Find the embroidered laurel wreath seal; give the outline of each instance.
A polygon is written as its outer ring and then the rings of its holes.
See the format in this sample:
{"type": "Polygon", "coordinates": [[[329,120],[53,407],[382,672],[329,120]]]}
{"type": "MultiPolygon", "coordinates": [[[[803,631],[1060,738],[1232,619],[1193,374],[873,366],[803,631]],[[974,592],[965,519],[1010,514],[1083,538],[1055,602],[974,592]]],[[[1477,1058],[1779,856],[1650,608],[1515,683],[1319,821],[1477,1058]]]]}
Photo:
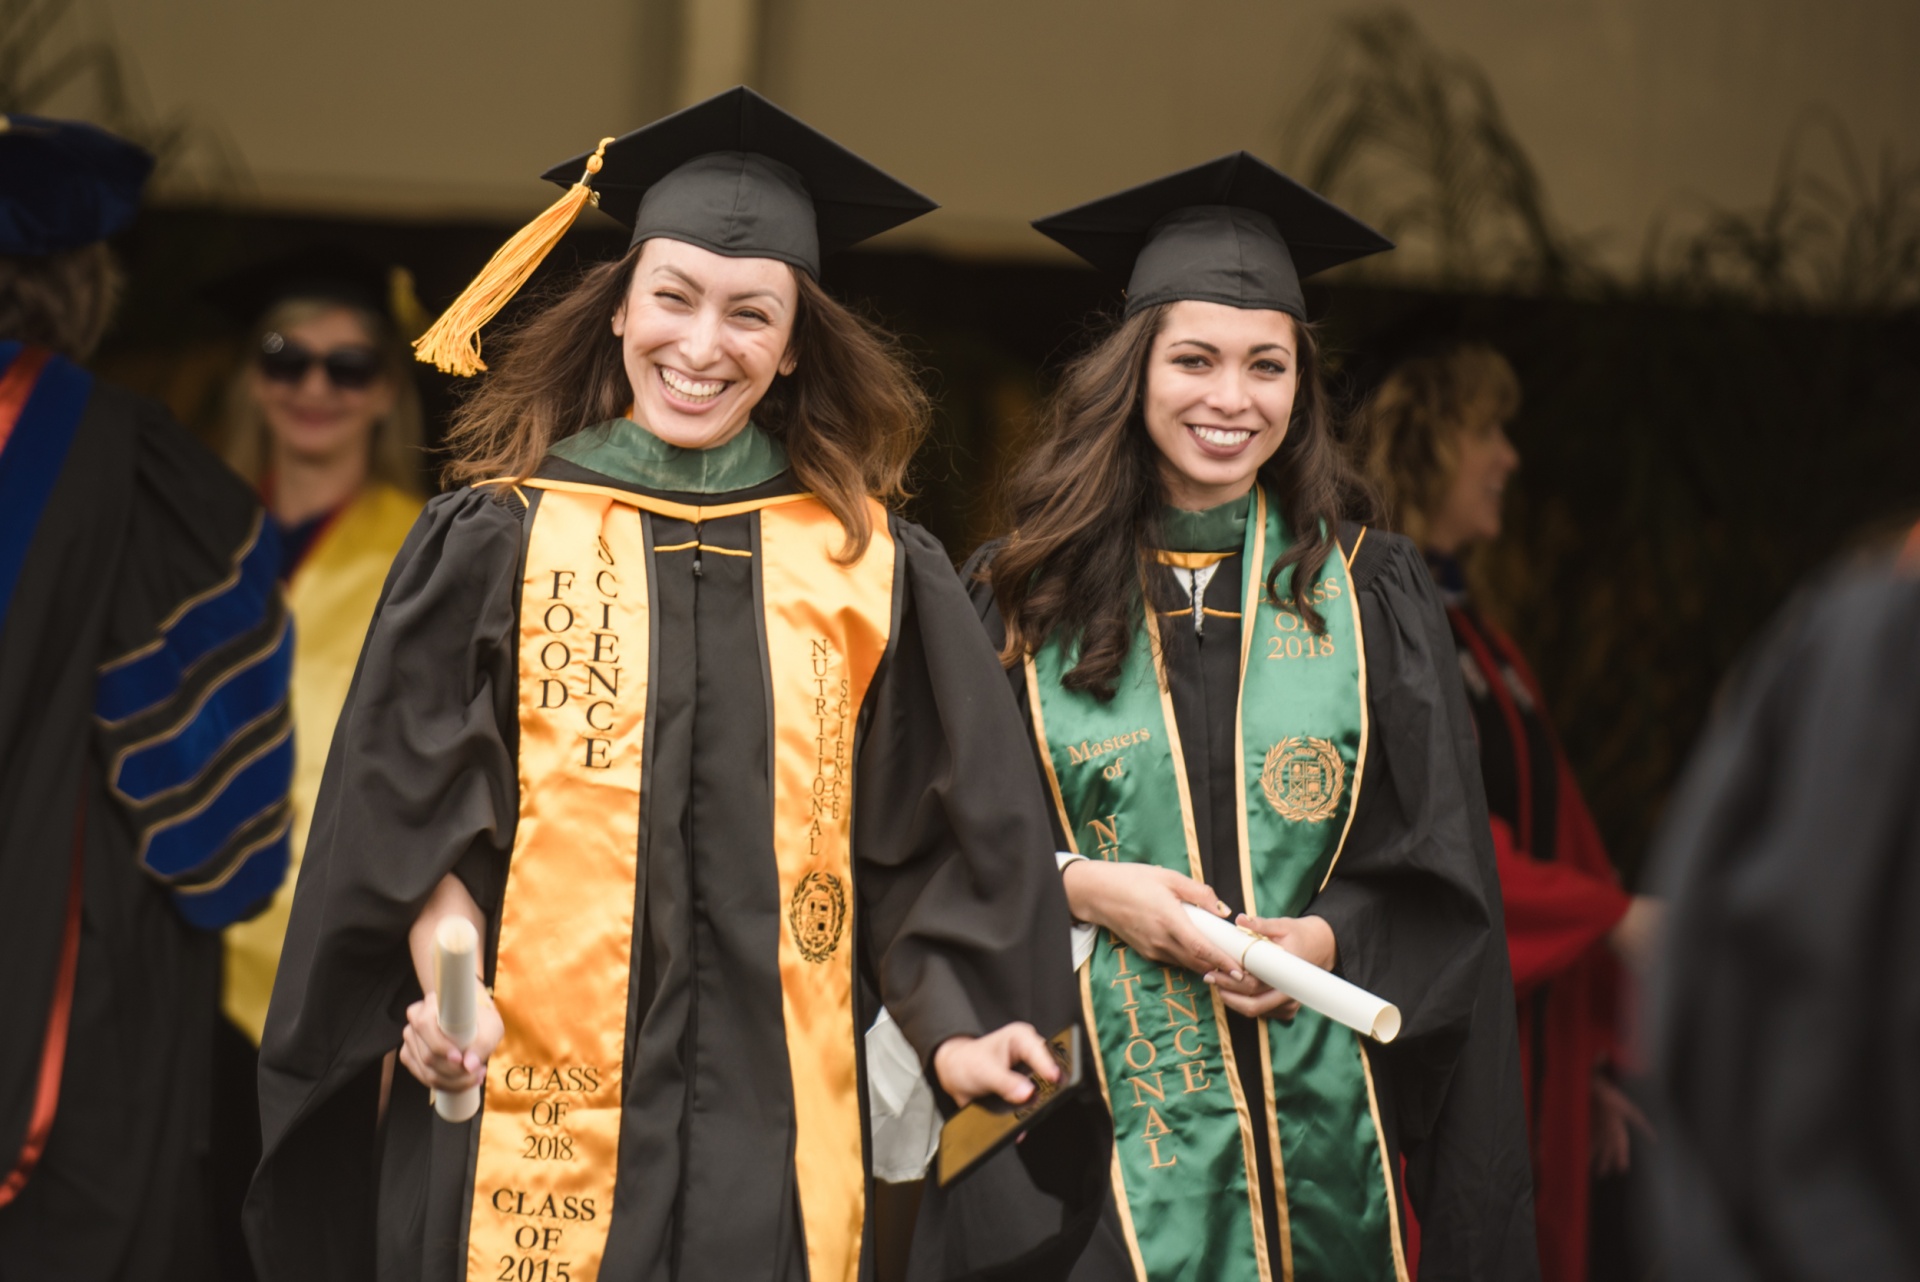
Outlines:
{"type": "Polygon", "coordinates": [[[836,949],[843,933],[846,919],[846,899],[841,880],[830,872],[814,871],[806,875],[796,887],[791,898],[789,920],[797,949],[804,960],[814,963],[825,962],[836,949]]]}
{"type": "Polygon", "coordinates": [[[1335,815],[1345,787],[1345,763],[1334,744],[1329,739],[1289,737],[1274,745],[1266,755],[1261,776],[1262,791],[1281,817],[1293,822],[1319,823],[1335,815]]]}

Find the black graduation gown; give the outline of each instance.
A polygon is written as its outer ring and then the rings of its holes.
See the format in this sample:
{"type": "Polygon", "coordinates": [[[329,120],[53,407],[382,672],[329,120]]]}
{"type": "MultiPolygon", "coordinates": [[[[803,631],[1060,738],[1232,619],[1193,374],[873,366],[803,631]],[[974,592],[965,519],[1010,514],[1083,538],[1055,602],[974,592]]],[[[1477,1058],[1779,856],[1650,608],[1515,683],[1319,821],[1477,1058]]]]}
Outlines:
{"type": "MultiPolygon", "coordinates": [[[[1398,1004],[1406,1021],[1396,1043],[1371,1049],[1389,1150],[1406,1156],[1406,1182],[1421,1229],[1420,1279],[1499,1281],[1537,1278],[1529,1171],[1511,987],[1473,723],[1466,706],[1447,623],[1423,560],[1408,540],[1370,529],[1351,568],[1363,624],[1371,733],[1357,813],[1336,873],[1308,910],[1331,923],[1338,943],[1337,974],[1398,1004]]],[[[1209,884],[1236,913],[1242,911],[1233,778],[1239,673],[1242,557],[1236,553],[1221,564],[1203,593],[1209,612],[1198,635],[1184,611],[1164,627],[1166,663],[1209,884]]],[[[1073,1277],[1079,1282],[1132,1276],[1116,1213],[1110,1208],[1073,1277]]],[[[1248,1099],[1261,1107],[1257,1022],[1228,1013],[1248,1099]]],[[[1005,635],[989,586],[975,576],[994,551],[990,544],[963,571],[992,642],[1005,635]]],[[[1262,1147],[1259,1165],[1264,1205],[1273,1206],[1271,1165],[1262,1147]]],[[[1022,672],[1007,674],[1031,727],[1022,672]]],[[[1164,599],[1178,602],[1183,594],[1169,581],[1164,599]]],[[[1041,768],[1030,732],[1033,767],[1041,768]]]]}
{"type": "MultiPolygon", "coordinates": [[[[99,666],[157,641],[187,603],[221,595],[260,517],[258,503],[246,486],[154,404],[95,380],[28,547],[0,631],[0,975],[0,1167],[12,1167],[29,1123],[55,989],[75,855],[83,877],[77,960],[57,1103],[44,1151],[14,1201],[0,1210],[0,1277],[77,1279],[196,1279],[208,1277],[210,1232],[203,1171],[211,1109],[207,1053],[219,1003],[220,925],[258,910],[278,879],[273,852],[219,839],[191,866],[163,878],[141,864],[140,835],[188,807],[213,805],[226,796],[227,772],[261,740],[214,738],[181,788],[152,807],[128,805],[105,787],[106,762],[158,726],[173,725],[222,696],[209,693],[255,665],[284,622],[277,594],[227,604],[224,638],[177,683],[148,690],[158,700],[123,726],[107,727],[95,720],[99,666]],[[224,882],[236,896],[204,888],[224,882]]],[[[259,734],[285,733],[285,678],[255,672],[268,714],[259,734]]],[[[254,799],[263,813],[284,807],[284,786],[254,799]]],[[[37,426],[23,416],[9,450],[37,426]]]]}
{"type": "MultiPolygon", "coordinates": [[[[473,1127],[435,1121],[422,1086],[398,1070],[383,1136],[373,1122],[381,1056],[398,1045],[405,1006],[419,997],[405,933],[438,880],[452,869],[496,921],[517,815],[515,755],[517,632],[525,525],[519,501],[490,489],[457,491],[431,501],[394,565],[331,750],[260,1055],[265,1158],[248,1201],[248,1234],[266,1279],[462,1277],[473,1127]]],[[[791,1087],[776,956],[777,880],[770,844],[769,745],[754,559],[679,551],[656,554],[643,837],[618,1184],[601,1277],[625,1280],[802,1280],[806,1270],[793,1177],[791,1087]]],[[[1075,1015],[1064,908],[1040,786],[1017,748],[1020,722],[944,550],[916,525],[889,518],[899,552],[891,642],[857,725],[853,834],[863,1029],[876,1013],[876,993],[923,1055],[951,1035],[983,1033],[1013,1019],[1058,1029],[1075,1015]]],[[[748,550],[755,516],[688,523],[652,516],[652,547],[702,542],[748,550]]],[[[732,494],[659,494],[679,502],[718,504],[793,490],[788,474],[732,494]]],[[[552,457],[541,475],[639,489],[552,457]]],[[[872,1276],[872,1216],[861,1271],[872,1276]]]]}
{"type": "Polygon", "coordinates": [[[1920,933],[1913,924],[1920,915],[1920,564],[1900,575],[1881,565],[1834,574],[1777,617],[1730,686],[1675,795],[1654,851],[1659,880],[1672,902],[1655,990],[1655,1074],[1663,1099],[1654,1157],[1660,1167],[1668,1276],[1693,1280],[1844,1278],[1864,1282],[1920,1275],[1920,933]]]}

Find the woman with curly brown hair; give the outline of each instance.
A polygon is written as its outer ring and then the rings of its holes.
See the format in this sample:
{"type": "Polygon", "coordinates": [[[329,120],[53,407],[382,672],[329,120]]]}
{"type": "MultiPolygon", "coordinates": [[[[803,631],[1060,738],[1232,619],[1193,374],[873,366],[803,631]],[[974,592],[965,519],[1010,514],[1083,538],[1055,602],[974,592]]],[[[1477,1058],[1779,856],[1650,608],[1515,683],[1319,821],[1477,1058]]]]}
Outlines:
{"type": "Polygon", "coordinates": [[[1415,548],[1363,525],[1368,494],[1339,453],[1299,277],[1391,247],[1381,236],[1243,152],[1034,224],[1129,285],[1121,321],[1064,372],[1042,438],[1011,484],[1012,531],[977,560],[975,597],[1029,718],[1065,850],[1062,877],[1075,919],[1091,926],[1081,970],[1084,1013],[1114,1122],[1113,1200],[1076,1278],[1393,1280],[1412,1276],[1402,1184],[1425,1227],[1423,1277],[1529,1278],[1534,1267],[1513,1033],[1494,884],[1468,720],[1437,600],[1415,548]],[[1393,1045],[1371,1044],[1244,974],[1188,920],[1188,905],[1231,919],[1399,1005],[1406,1025],[1393,1045]]]}
{"type": "Polygon", "coordinates": [[[477,329],[590,197],[635,229],[623,258],[588,269],[519,327],[453,423],[455,491],[431,502],[392,570],[333,746],[261,1051],[266,1155],[251,1193],[249,1231],[264,1272],[276,1277],[728,1278],[852,1282],[873,1267],[860,1036],[882,1000],[929,1073],[955,1101],[1032,1094],[1019,1066],[1057,1076],[1040,1035],[1072,1019],[1065,915],[1039,785],[1011,747],[1022,734],[1010,703],[976,695],[999,675],[942,548],[888,508],[927,421],[927,404],[893,344],[819,287],[820,256],[926,212],[929,202],[743,88],[700,104],[559,166],[563,201],[506,246],[419,347],[459,369],[478,367],[477,329]],[[457,1043],[436,1018],[433,939],[447,918],[466,918],[483,939],[477,1034],[457,1043]],[[436,1121],[428,1093],[485,1088],[477,1121],[436,1121]],[[375,1127],[383,1057],[398,1050],[384,1126],[375,1127]]]}
{"type": "Polygon", "coordinates": [[[1504,905],[1507,943],[1517,999],[1543,1275],[1550,1282],[1581,1282],[1588,1274],[1589,1175],[1626,1171],[1630,1128],[1647,1122],[1615,1081],[1618,958],[1643,965],[1658,916],[1657,901],[1623,890],[1548,715],[1541,687],[1514,642],[1474,605],[1460,557],[1501,533],[1503,495],[1520,459],[1505,431],[1520,407],[1521,385],[1506,358],[1485,345],[1457,344],[1405,359],[1389,372],[1362,408],[1359,448],[1371,475],[1390,502],[1396,526],[1422,547],[1440,591],[1474,719],[1504,905]]]}

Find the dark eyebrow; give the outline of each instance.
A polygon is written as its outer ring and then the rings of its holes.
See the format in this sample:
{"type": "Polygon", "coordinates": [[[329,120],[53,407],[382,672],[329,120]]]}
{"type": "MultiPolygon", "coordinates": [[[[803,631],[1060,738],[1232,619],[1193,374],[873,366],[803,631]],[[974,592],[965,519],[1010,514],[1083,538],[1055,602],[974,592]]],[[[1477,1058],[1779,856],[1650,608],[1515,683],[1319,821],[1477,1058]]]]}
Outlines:
{"type": "MultiPolygon", "coordinates": [[[[679,269],[670,265],[663,265],[655,270],[667,273],[676,278],[697,293],[707,293],[706,289],[702,284],[679,269]]],[[[769,298],[779,301],[777,291],[770,289],[757,289],[731,295],[728,301],[734,303],[753,298],[769,298]]]]}
{"type": "MultiPolygon", "coordinates": [[[[1186,338],[1173,341],[1169,346],[1174,347],[1185,345],[1195,346],[1217,357],[1221,353],[1219,348],[1202,340],[1191,338],[1186,338]]],[[[1249,351],[1248,355],[1258,355],[1265,352],[1277,350],[1292,355],[1291,349],[1281,343],[1266,343],[1252,347],[1249,351]]]]}

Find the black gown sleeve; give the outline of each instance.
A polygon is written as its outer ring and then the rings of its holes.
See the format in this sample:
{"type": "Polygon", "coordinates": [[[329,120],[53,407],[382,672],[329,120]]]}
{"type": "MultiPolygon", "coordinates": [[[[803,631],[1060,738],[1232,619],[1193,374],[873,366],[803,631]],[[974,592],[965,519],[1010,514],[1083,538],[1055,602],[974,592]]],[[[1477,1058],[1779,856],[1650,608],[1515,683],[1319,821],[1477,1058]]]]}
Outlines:
{"type": "Polygon", "coordinates": [[[261,1048],[260,1088],[264,1156],[247,1201],[247,1232],[265,1277],[373,1276],[374,1115],[380,1059],[399,1044],[406,1006],[420,995],[408,953],[408,929],[442,876],[456,871],[491,918],[499,901],[517,816],[516,768],[512,743],[517,658],[514,633],[523,527],[515,513],[485,491],[465,490],[431,500],[390,570],[328,757],[261,1048]]]}
{"type": "Polygon", "coordinates": [[[1353,828],[1331,879],[1308,910],[1330,922],[1338,942],[1338,973],[1400,1006],[1406,1022],[1397,1042],[1371,1051],[1383,1070],[1383,1101],[1408,1159],[1407,1186],[1422,1228],[1421,1279],[1532,1279],[1538,1270],[1513,994],[1475,733],[1445,616],[1422,558],[1406,539],[1369,530],[1352,567],[1364,634],[1372,744],[1353,828]]]}
{"type": "MultiPolygon", "coordinates": [[[[1367,672],[1369,731],[1371,743],[1353,825],[1331,877],[1309,910],[1334,926],[1340,975],[1400,1005],[1404,1021],[1400,1043],[1405,1048],[1425,1042],[1431,1059],[1449,1062],[1472,1018],[1478,979],[1490,944],[1489,891],[1480,869],[1480,847],[1489,842],[1471,722],[1450,697],[1460,687],[1450,638],[1427,572],[1403,541],[1393,540],[1359,567],[1372,572],[1364,581],[1356,571],[1367,672]]],[[[1429,1102],[1402,1116],[1418,1135],[1433,1110],[1429,1102]]],[[[1373,532],[1367,542],[1393,538],[1373,532]]]]}
{"type": "Polygon", "coordinates": [[[1012,1020],[1025,1020],[1049,1035],[1077,1019],[1078,999],[1069,954],[1070,920],[1054,857],[1047,803],[1021,742],[1027,739],[1003,675],[944,551],[932,537],[908,522],[893,523],[899,558],[899,618],[861,746],[854,836],[870,954],[877,960],[879,990],[889,1011],[924,1059],[948,1036],[982,1034],[1012,1020]]]}
{"type": "Polygon", "coordinates": [[[190,924],[213,931],[264,909],[287,871],[292,755],[288,692],[293,644],[291,627],[276,580],[279,557],[276,530],[250,489],[217,456],[173,422],[160,406],[107,385],[96,385],[101,410],[131,419],[132,489],[124,504],[125,548],[114,582],[94,710],[97,745],[111,795],[133,830],[143,872],[171,891],[176,909],[190,924]]]}
{"type": "MultiPolygon", "coordinates": [[[[882,977],[886,1004],[923,1058],[951,1033],[984,1031],[1021,1018],[1048,1036],[1080,1020],[1077,976],[1071,967],[1070,918],[1054,855],[1059,843],[1021,709],[964,587],[939,544],[916,526],[895,522],[904,571],[900,631],[864,753],[861,787],[894,789],[892,799],[866,813],[875,826],[855,831],[906,857],[879,879],[883,897],[870,919],[892,965],[906,972],[882,977]]],[[[910,1279],[1065,1278],[1086,1246],[1104,1203],[1113,1124],[1096,1090],[1090,1089],[948,1189],[927,1180],[907,1273],[910,1279]]],[[[943,1109],[952,1106],[934,1082],[943,1109]]]]}
{"type": "Polygon", "coordinates": [[[1656,1076],[1662,1097],[1657,1146],[1668,1275],[1705,1280],[1832,1276],[1887,1280],[1920,1276],[1920,1228],[1911,1209],[1920,1198],[1920,1108],[1913,1088],[1920,1066],[1920,824],[1920,577],[1870,565],[1832,573],[1774,620],[1730,687],[1683,777],[1654,848],[1655,868],[1671,907],[1653,994],[1656,1076]]]}

